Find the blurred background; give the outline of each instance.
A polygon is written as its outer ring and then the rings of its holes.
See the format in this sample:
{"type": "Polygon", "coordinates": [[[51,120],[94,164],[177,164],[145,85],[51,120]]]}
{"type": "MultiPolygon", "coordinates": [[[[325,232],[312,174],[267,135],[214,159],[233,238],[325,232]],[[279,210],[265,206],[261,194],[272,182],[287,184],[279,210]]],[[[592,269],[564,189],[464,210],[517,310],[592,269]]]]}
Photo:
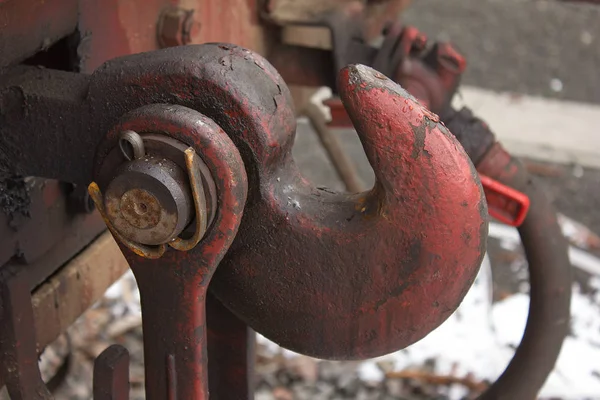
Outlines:
{"type": "MultiPolygon", "coordinates": [[[[600,6],[585,2],[517,0],[414,0],[401,17],[403,22],[415,26],[433,39],[453,42],[466,56],[468,67],[455,102],[468,106],[489,125],[510,152],[523,158],[529,171],[543,181],[547,193],[560,211],[561,226],[571,245],[570,254],[574,272],[571,331],[555,369],[540,394],[543,399],[600,399],[600,180],[600,37],[600,6]]],[[[516,230],[493,222],[490,227],[489,251],[476,282],[459,309],[442,326],[420,342],[402,351],[374,360],[344,363],[320,361],[298,355],[282,349],[262,337],[257,338],[256,399],[453,399],[472,398],[497,378],[511,358],[522,336],[528,309],[527,267],[516,230]]],[[[57,393],[57,399],[90,399],[93,361],[110,343],[124,344],[131,353],[132,399],[143,399],[143,353],[139,298],[133,277],[129,273],[111,288],[104,299],[90,310],[44,354],[40,363],[47,377],[62,371],[65,378],[57,393]]],[[[340,190],[344,188],[310,124],[302,116],[299,120],[294,155],[303,173],[317,184],[340,190]]],[[[337,128],[334,133],[350,156],[366,188],[373,184],[373,176],[355,131],[337,128]]],[[[317,102],[328,97],[329,93],[324,88],[312,98],[317,102]]]]}

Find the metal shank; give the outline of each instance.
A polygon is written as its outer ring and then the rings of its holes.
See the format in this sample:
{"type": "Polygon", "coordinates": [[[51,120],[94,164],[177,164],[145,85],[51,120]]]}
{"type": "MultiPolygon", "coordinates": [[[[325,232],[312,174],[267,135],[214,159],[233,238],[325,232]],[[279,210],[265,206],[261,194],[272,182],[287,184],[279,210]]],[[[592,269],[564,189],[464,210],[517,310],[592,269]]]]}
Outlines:
{"type": "Polygon", "coordinates": [[[209,283],[216,269],[236,235],[246,201],[247,181],[243,163],[237,149],[223,130],[211,120],[202,114],[187,107],[156,104],[142,107],[126,114],[112,130],[101,146],[97,161],[101,166],[103,150],[118,146],[119,132],[126,130],[164,134],[187,144],[200,154],[215,183],[218,207],[211,228],[199,244],[185,252],[170,250],[159,259],[142,258],[121,243],[121,248],[133,270],[140,289],[144,332],[146,384],[146,395],[149,400],[170,399],[208,399],[207,336],[205,303],[209,283]]]}
{"type": "MultiPolygon", "coordinates": [[[[110,139],[99,146],[94,164],[97,176],[103,159],[118,143],[118,131],[163,132],[193,147],[202,157],[213,144],[205,135],[184,133],[208,126],[224,130],[239,151],[248,176],[248,198],[237,237],[218,268],[210,288],[219,300],[248,325],[283,346],[320,358],[351,359],[377,356],[410,345],[437,327],[456,309],[476,275],[485,250],[487,219],[486,203],[474,167],[454,137],[439,122],[437,117],[423,108],[399,86],[367,67],[355,66],[343,70],[338,85],[342,99],[356,127],[378,180],[370,192],[353,195],[340,194],[312,186],[299,174],[291,155],[296,121],[289,90],[276,70],[256,53],[232,45],[212,44],[172,48],[150,53],[133,55],[106,62],[85,83],[80,79],[75,99],[67,93],[44,92],[53,104],[69,104],[54,108],[48,136],[60,138],[52,142],[52,150],[65,155],[71,146],[86,143],[70,166],[59,165],[40,150],[39,173],[66,174],[78,182],[92,180],[91,149],[111,129],[110,139]],[[162,107],[157,119],[152,112],[136,110],[149,104],[162,107]],[[78,123],[67,129],[62,121],[71,121],[75,110],[78,123]],[[190,116],[181,109],[202,113],[203,117],[190,116]],[[185,125],[200,118],[205,125],[185,125]]],[[[197,289],[169,302],[159,300],[177,292],[185,282],[206,282],[206,267],[213,271],[228,246],[207,247],[207,237],[190,253],[169,252],[158,262],[127,255],[140,284],[144,311],[169,316],[165,321],[144,317],[145,331],[155,336],[147,341],[148,362],[165,363],[164,354],[148,346],[181,336],[179,326],[200,327],[204,314],[172,311],[197,309],[203,297],[197,289]],[[147,295],[158,286],[165,295],[147,295]],[[177,272],[168,272],[177,264],[177,272]]],[[[44,101],[37,87],[18,83],[40,72],[27,70],[2,92],[9,108],[21,111],[44,101]]],[[[11,135],[10,149],[42,115],[23,111],[8,121],[11,135]]],[[[164,369],[147,379],[150,385],[163,385],[164,369]]],[[[220,234],[231,240],[235,234],[233,226],[220,234]]],[[[0,162],[17,163],[5,152],[0,162]]],[[[234,208],[230,217],[240,218],[241,208],[234,208]]],[[[230,184],[244,186],[238,174],[230,184]]],[[[31,144],[39,150],[46,149],[48,145],[31,144]]],[[[238,191],[237,202],[243,205],[243,196],[238,191]]],[[[213,176],[218,186],[226,181],[213,176]]],[[[33,164],[19,163],[24,170],[33,164]]],[[[180,344],[192,338],[183,337],[180,344]]]]}
{"type": "MultiPolygon", "coordinates": [[[[287,348],[319,358],[352,359],[378,356],[412,344],[437,327],[456,309],[475,277],[485,250],[487,230],[487,209],[475,170],[457,141],[438,121],[437,117],[426,110],[396,84],[366,66],[351,66],[342,71],[339,79],[340,95],[354,123],[377,178],[377,183],[371,191],[355,195],[345,195],[314,187],[300,176],[290,156],[291,144],[286,135],[280,135],[279,147],[281,151],[276,160],[264,157],[253,162],[258,168],[260,193],[248,203],[238,236],[216,274],[211,289],[221,301],[256,330],[287,348]]],[[[272,134],[264,138],[245,133],[245,138],[258,155],[273,148],[272,134]]],[[[278,128],[291,134],[291,116],[289,123],[278,128]]]]}

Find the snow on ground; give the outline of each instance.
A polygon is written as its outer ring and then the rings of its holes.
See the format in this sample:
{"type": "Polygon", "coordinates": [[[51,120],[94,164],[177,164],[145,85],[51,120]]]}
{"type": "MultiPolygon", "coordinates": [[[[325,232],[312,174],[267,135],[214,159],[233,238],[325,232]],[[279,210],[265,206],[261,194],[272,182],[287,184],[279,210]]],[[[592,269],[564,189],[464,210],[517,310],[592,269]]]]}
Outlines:
{"type": "MultiPolygon", "coordinates": [[[[527,321],[529,296],[520,292],[492,305],[492,281],[490,260],[486,256],[476,281],[456,312],[437,329],[422,340],[405,349],[389,355],[363,362],[359,368],[359,376],[366,381],[380,381],[384,379],[384,373],[378,365],[382,361],[392,362],[396,371],[420,366],[430,361],[435,360],[435,372],[441,375],[465,376],[471,374],[477,380],[494,381],[503,371],[511,359],[520,341],[527,321]]],[[[540,398],[558,398],[567,400],[600,399],[600,317],[600,294],[592,297],[581,293],[578,286],[574,284],[571,308],[571,334],[565,341],[554,371],[548,379],[540,394],[540,398]]],[[[590,281],[591,286],[600,289],[600,259],[578,249],[570,247],[570,256],[573,267],[598,275],[590,281]]],[[[514,249],[521,244],[516,229],[491,223],[489,235],[502,241],[504,246],[514,249]]],[[[447,395],[451,399],[462,399],[466,394],[466,389],[454,386],[447,395]]],[[[260,336],[260,342],[267,343],[276,351],[277,345],[260,336]]],[[[293,352],[283,351],[286,356],[294,356],[293,352]]]]}
{"type": "MultiPolygon", "coordinates": [[[[519,344],[527,320],[529,297],[525,294],[516,294],[492,305],[491,300],[491,267],[487,256],[476,281],[459,308],[445,323],[422,340],[406,349],[390,355],[363,363],[360,369],[361,377],[366,380],[380,380],[384,376],[375,363],[382,359],[391,359],[399,370],[422,364],[429,360],[436,359],[436,373],[462,376],[473,374],[477,379],[493,381],[500,375],[514,354],[514,348],[519,344]]],[[[572,316],[571,327],[572,333],[565,341],[554,371],[548,379],[540,394],[541,398],[582,399],[600,399],[600,311],[600,296],[591,297],[581,293],[578,286],[574,284],[571,308],[572,316]]],[[[569,254],[574,267],[589,271],[600,271],[600,259],[572,247],[569,254]]],[[[505,244],[515,246],[519,244],[518,234],[515,229],[496,224],[490,224],[490,236],[503,240],[505,244]]],[[[457,391],[449,394],[451,398],[460,399],[465,393],[457,391]]],[[[590,283],[600,289],[600,279],[596,278],[590,283]]]]}
{"type": "MultiPolygon", "coordinates": [[[[490,260],[486,257],[476,280],[458,310],[437,329],[423,339],[408,348],[386,356],[363,362],[359,367],[359,376],[366,381],[381,381],[385,376],[378,364],[383,360],[392,364],[395,371],[418,367],[430,361],[435,361],[435,372],[441,375],[451,375],[462,377],[470,374],[477,380],[494,381],[502,372],[513,356],[514,350],[519,343],[527,320],[529,298],[527,294],[519,293],[492,304],[492,280],[490,260]]],[[[540,398],[558,398],[567,400],[600,399],[600,315],[600,259],[582,250],[570,247],[570,256],[573,266],[591,274],[590,286],[599,289],[595,295],[583,294],[577,285],[573,285],[571,334],[565,341],[554,371],[548,379],[540,394],[540,398]]],[[[500,240],[503,246],[513,250],[520,245],[518,233],[514,228],[492,223],[489,232],[489,236],[500,240]]],[[[274,353],[282,352],[286,357],[294,357],[295,353],[281,349],[274,343],[259,335],[258,341],[270,347],[274,353]]],[[[131,283],[130,279],[121,281],[109,289],[106,296],[114,298],[121,297],[121,285],[131,283]]],[[[467,390],[454,384],[447,394],[450,399],[461,399],[467,390]]],[[[134,313],[139,313],[139,295],[120,305],[134,313]]]]}

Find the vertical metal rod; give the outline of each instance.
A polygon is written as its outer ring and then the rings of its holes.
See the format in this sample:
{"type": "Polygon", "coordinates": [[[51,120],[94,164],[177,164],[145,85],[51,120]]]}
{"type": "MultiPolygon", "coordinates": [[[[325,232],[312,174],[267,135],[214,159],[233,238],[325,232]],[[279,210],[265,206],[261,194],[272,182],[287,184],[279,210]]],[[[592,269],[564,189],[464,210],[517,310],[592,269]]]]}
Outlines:
{"type": "Polygon", "coordinates": [[[209,292],[207,299],[207,311],[209,370],[210,400],[225,400],[254,399],[255,333],[247,325],[234,315],[218,300],[209,292]]]}
{"type": "Polygon", "coordinates": [[[54,398],[43,382],[38,365],[35,324],[31,300],[30,285],[24,274],[11,275],[5,270],[5,274],[0,274],[0,371],[4,378],[9,393],[12,400],[47,400],[54,398]]]}
{"type": "Polygon", "coordinates": [[[127,400],[129,397],[129,353],[123,346],[117,345],[112,345],[102,352],[99,357],[95,360],[93,375],[93,390],[94,400],[127,400]]]}
{"type": "Polygon", "coordinates": [[[209,399],[208,388],[206,323],[205,302],[208,279],[204,280],[201,275],[192,270],[190,274],[177,269],[178,264],[193,263],[188,259],[180,259],[190,253],[167,252],[161,260],[145,260],[145,262],[129,262],[138,282],[141,298],[144,345],[146,400],[205,400],[209,399]]]}

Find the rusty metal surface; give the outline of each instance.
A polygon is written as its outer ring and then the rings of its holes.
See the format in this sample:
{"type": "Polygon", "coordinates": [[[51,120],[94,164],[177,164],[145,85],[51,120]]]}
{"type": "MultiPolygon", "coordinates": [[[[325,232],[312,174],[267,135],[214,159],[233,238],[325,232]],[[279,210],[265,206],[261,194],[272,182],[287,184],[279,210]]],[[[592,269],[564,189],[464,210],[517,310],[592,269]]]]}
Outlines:
{"type": "Polygon", "coordinates": [[[526,194],[530,199],[531,207],[527,216],[519,231],[526,254],[529,267],[530,293],[529,315],[524,335],[514,357],[504,372],[480,398],[485,399],[530,399],[537,398],[538,392],[553,369],[565,338],[569,332],[571,288],[572,278],[566,240],[563,236],[556,218],[556,212],[540,186],[527,172],[521,162],[509,155],[499,144],[495,144],[477,166],[480,171],[526,194]]]}
{"type": "Polygon", "coordinates": [[[397,82],[430,110],[441,115],[446,113],[466,66],[465,58],[449,43],[438,43],[428,46],[426,36],[415,28],[397,22],[388,25],[383,33],[385,39],[380,47],[374,47],[360,29],[365,23],[363,15],[344,12],[342,10],[326,16],[322,23],[331,29],[333,49],[327,54],[326,50],[287,45],[274,46],[269,58],[284,78],[292,83],[299,84],[331,87],[336,90],[335,77],[340,69],[350,64],[362,64],[370,66],[397,82]]]}
{"type": "Polygon", "coordinates": [[[157,34],[158,44],[162,47],[170,47],[189,44],[191,40],[192,29],[194,25],[194,10],[188,10],[178,7],[174,7],[164,10],[160,15],[157,26],[157,34]]]}
{"type": "Polygon", "coordinates": [[[94,362],[93,391],[94,400],[129,400],[129,353],[123,346],[117,345],[112,345],[102,352],[94,362]]]}
{"type": "MultiPolygon", "coordinates": [[[[141,132],[159,132],[186,143],[198,152],[207,166],[216,185],[218,206],[212,226],[200,245],[186,252],[169,251],[159,260],[141,258],[122,245],[123,251],[132,267],[140,289],[143,319],[146,374],[146,399],[163,399],[166,393],[172,399],[208,399],[207,340],[205,302],[208,286],[214,272],[235,237],[242,216],[246,198],[247,185],[244,165],[234,144],[224,131],[210,119],[197,111],[183,106],[156,104],[134,110],[122,118],[120,123],[113,128],[99,149],[97,161],[97,175],[102,169],[103,158],[118,145],[118,134],[126,129],[141,132]]],[[[130,79],[136,76],[132,74],[121,78],[130,79]]],[[[175,84],[167,78],[165,84],[175,84]]],[[[185,52],[189,49],[180,48],[179,52],[185,52]]]]}
{"type": "MultiPolygon", "coordinates": [[[[80,104],[79,121],[95,121],[77,135],[89,145],[95,143],[128,112],[149,103],[178,104],[204,113],[229,134],[241,153],[252,184],[245,220],[235,244],[220,267],[212,288],[222,302],[253,328],[291,349],[326,358],[358,358],[382,354],[411,344],[439,325],[458,305],[475,276],[485,249],[486,210],[478,180],[465,154],[436,118],[390,81],[365,68],[352,68],[344,73],[340,89],[380,180],[372,192],[347,196],[312,187],[299,176],[290,156],[296,122],[287,87],[275,70],[258,55],[232,45],[213,45],[171,48],[114,60],[97,69],[82,99],[72,99],[80,104]],[[295,320],[293,329],[275,323],[279,320],[295,320]],[[400,132],[391,140],[388,130],[400,132]]],[[[152,114],[135,123],[117,125],[119,130],[163,132],[169,127],[160,125],[152,114]]],[[[148,319],[148,330],[157,336],[148,343],[160,343],[160,337],[181,337],[181,331],[170,332],[148,319]]],[[[167,314],[185,304],[168,304],[146,297],[146,308],[167,314]]],[[[167,272],[154,265],[152,278],[139,277],[142,290],[149,292],[153,283],[167,272]]],[[[79,179],[91,179],[89,157],[77,158],[79,179]]],[[[177,291],[177,280],[162,276],[164,291],[177,291]]],[[[155,375],[147,381],[158,386],[165,383],[160,367],[155,375]]],[[[102,160],[112,147],[101,147],[97,160],[102,160]]],[[[165,264],[181,259],[167,253],[163,258],[165,264]]],[[[48,135],[65,135],[50,125],[48,135]]],[[[204,156],[206,143],[201,142],[196,150],[204,156]]],[[[55,107],[56,120],[68,117],[55,107]]],[[[191,146],[190,137],[177,137],[191,146]]],[[[13,121],[27,127],[27,114],[23,121],[13,121]]]]}
{"type": "Polygon", "coordinates": [[[270,21],[283,26],[297,24],[319,24],[323,22],[323,16],[340,10],[356,14],[364,14],[364,24],[361,28],[368,40],[376,38],[387,23],[396,20],[403,10],[410,4],[411,0],[377,0],[373,1],[347,0],[305,0],[301,1],[287,0],[270,0],[265,2],[264,16],[270,21]]]}
{"type": "Polygon", "coordinates": [[[209,291],[206,302],[208,334],[208,360],[210,400],[236,400],[241,399],[254,400],[255,380],[254,374],[256,335],[247,325],[234,315],[217,300],[209,291]]]}
{"type": "Polygon", "coordinates": [[[0,150],[0,175],[38,176],[86,185],[91,181],[91,168],[81,164],[86,157],[93,158],[93,150],[100,138],[88,137],[92,122],[85,119],[89,112],[83,104],[86,97],[90,78],[86,75],[34,67],[16,67],[2,71],[0,78],[0,96],[2,107],[0,115],[0,132],[2,139],[0,150]]]}
{"type": "MultiPolygon", "coordinates": [[[[72,188],[55,181],[28,177],[24,182],[23,190],[27,197],[26,202],[21,209],[12,211],[5,209],[0,214],[0,233],[3,239],[0,249],[0,270],[11,264],[27,274],[31,291],[85,247],[105,229],[102,219],[96,214],[83,213],[72,205],[72,188]]],[[[15,192],[3,192],[3,205],[18,201],[15,192]]]]}
{"type": "Polygon", "coordinates": [[[495,137],[489,126],[466,108],[459,111],[450,110],[447,124],[465,149],[477,167],[478,171],[526,195],[530,203],[529,211],[519,231],[528,261],[530,288],[530,299],[529,314],[524,335],[514,357],[504,372],[480,398],[485,399],[534,399],[554,366],[569,328],[571,288],[571,267],[568,256],[566,241],[557,222],[556,212],[543,190],[536,180],[531,177],[521,162],[508,154],[500,144],[495,142],[495,137]]]}
{"type": "Polygon", "coordinates": [[[118,170],[113,171],[114,177],[108,186],[105,193],[105,205],[108,218],[114,227],[123,235],[136,242],[149,245],[156,245],[169,242],[180,234],[190,221],[193,215],[193,203],[186,171],[180,168],[175,162],[163,157],[147,154],[141,158],[125,163],[118,170]]]}
{"type": "MultiPolygon", "coordinates": [[[[212,288],[220,299],[249,325],[292,349],[310,354],[334,358],[356,358],[388,352],[417,340],[443,321],[460,302],[477,271],[485,246],[486,220],[481,188],[466,156],[437,120],[394,84],[368,70],[353,68],[344,77],[346,100],[379,178],[374,191],[348,197],[311,187],[298,175],[290,157],[295,121],[289,93],[281,78],[260,56],[231,45],[214,45],[172,48],[115,60],[100,68],[92,78],[85,102],[92,113],[89,137],[96,138],[111,129],[110,141],[100,148],[96,162],[99,167],[123,130],[162,132],[195,147],[210,169],[217,184],[241,184],[241,180],[215,176],[215,164],[209,163],[207,152],[215,140],[202,140],[180,127],[188,118],[204,120],[193,129],[217,129],[213,123],[191,110],[203,112],[229,134],[241,153],[252,183],[244,221],[236,242],[219,269],[212,288]],[[393,141],[385,140],[387,128],[401,133],[393,141]],[[275,323],[278,319],[295,321],[293,329],[275,323]],[[147,103],[180,104],[176,106],[151,106],[132,112],[147,103]],[[160,118],[183,118],[176,123],[166,123],[160,118]],[[431,195],[431,184],[441,196],[431,195]],[[427,287],[427,295],[416,287],[427,287]],[[167,107],[168,113],[156,111],[167,107]]],[[[206,282],[200,251],[216,260],[223,256],[225,249],[206,251],[206,246],[217,237],[218,216],[207,237],[188,255],[170,251],[160,261],[143,260],[128,254],[141,287],[148,355],[150,394],[166,390],[168,380],[164,362],[168,354],[184,354],[191,364],[176,360],[177,374],[187,386],[178,381],[179,391],[201,390],[203,344],[190,346],[188,333],[202,326],[203,315],[195,299],[203,299],[200,282],[206,282]],[[182,293],[174,298],[166,293],[182,293]]],[[[232,231],[221,232],[222,243],[232,239],[232,231]]],[[[219,158],[219,166],[235,152],[219,158]]],[[[232,188],[216,191],[223,197],[232,188]]]]}
{"type": "Polygon", "coordinates": [[[495,138],[491,131],[489,126],[483,121],[475,116],[473,112],[467,108],[459,110],[448,109],[443,115],[443,121],[449,129],[457,138],[475,165],[478,165],[495,142],[495,138]]]}
{"type": "Polygon", "coordinates": [[[103,63],[113,58],[158,49],[161,43],[165,46],[189,43],[196,44],[211,42],[232,42],[264,53],[273,37],[265,34],[264,29],[259,23],[258,0],[222,0],[218,1],[186,0],[178,1],[176,9],[172,0],[121,1],[117,0],[82,0],[79,27],[82,37],[78,50],[81,57],[80,68],[82,72],[91,73],[103,63]],[[164,18],[166,10],[172,10],[177,18],[164,18]],[[180,13],[190,16],[180,18],[180,13]]]}
{"type": "Polygon", "coordinates": [[[58,40],[74,32],[77,28],[79,0],[18,0],[15,1],[0,2],[0,67],[2,67],[22,61],[37,52],[46,49],[58,40]]]}
{"type": "Polygon", "coordinates": [[[49,400],[53,397],[45,386],[37,365],[37,353],[35,345],[35,332],[33,328],[34,318],[31,302],[29,283],[24,276],[5,269],[0,275],[0,324],[1,328],[0,333],[0,379],[5,381],[11,398],[15,400],[49,400]]]}
{"type": "MultiPolygon", "coordinates": [[[[119,248],[109,234],[105,234],[91,243],[89,247],[62,268],[51,278],[38,288],[30,295],[28,289],[19,302],[24,307],[27,303],[31,303],[33,318],[26,321],[21,319],[27,332],[31,332],[32,337],[29,341],[26,335],[19,335],[21,343],[31,344],[33,348],[31,359],[36,361],[32,364],[37,370],[37,358],[46,346],[51,343],[75,321],[81,314],[102,297],[105,291],[119,278],[127,271],[129,267],[119,248]]],[[[29,284],[29,280],[26,274],[19,270],[19,279],[23,280],[29,284]]],[[[4,386],[5,381],[0,375],[0,387],[4,386]]],[[[4,300],[0,305],[10,308],[4,300]]]]}
{"type": "MultiPolygon", "coordinates": [[[[349,197],[310,187],[295,171],[289,155],[294,121],[290,112],[286,125],[271,126],[274,132],[283,131],[288,135],[279,135],[278,146],[265,146],[273,141],[273,132],[245,134],[245,140],[253,146],[253,154],[269,154],[277,147],[277,158],[247,160],[246,165],[258,164],[259,191],[250,199],[238,237],[219,269],[211,288],[221,301],[254,328],[287,348],[322,358],[358,358],[378,355],[406,346],[422,337],[446,318],[464,295],[478,268],[485,247],[486,209],[474,170],[452,137],[436,123],[436,119],[393,83],[364,69],[353,68],[342,79],[347,103],[380,181],[372,192],[349,197]],[[424,182],[431,182],[447,201],[435,201],[422,191],[424,182]],[[402,133],[391,141],[383,131],[396,131],[402,133]],[[293,321],[293,327],[280,325],[284,320],[293,321]],[[412,288],[413,282],[420,287],[428,290],[418,291],[412,288]],[[404,179],[398,171],[411,170],[404,179]],[[427,302],[424,292],[436,300],[427,302]],[[449,170],[457,172],[455,176],[447,176],[449,170]]],[[[281,83],[275,82],[262,87],[280,89],[281,83]]],[[[282,101],[276,100],[277,112],[283,109],[282,101]]]]}

